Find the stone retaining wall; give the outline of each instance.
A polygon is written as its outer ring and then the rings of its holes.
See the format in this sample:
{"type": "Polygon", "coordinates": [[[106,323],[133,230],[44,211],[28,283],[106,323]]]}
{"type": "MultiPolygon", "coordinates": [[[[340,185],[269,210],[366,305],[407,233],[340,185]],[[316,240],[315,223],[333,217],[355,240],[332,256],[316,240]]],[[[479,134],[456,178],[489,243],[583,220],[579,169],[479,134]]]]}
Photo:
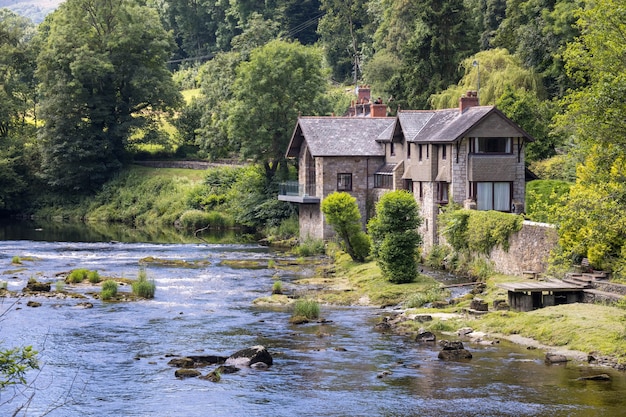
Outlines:
{"type": "Polygon", "coordinates": [[[523,271],[530,271],[538,273],[543,273],[547,270],[548,264],[548,258],[552,249],[557,245],[558,237],[557,232],[554,226],[549,224],[526,221],[524,221],[522,229],[518,232],[509,238],[510,247],[508,251],[504,251],[501,247],[494,248],[491,252],[490,259],[494,262],[496,270],[504,274],[517,275],[523,275],[523,271]]]}

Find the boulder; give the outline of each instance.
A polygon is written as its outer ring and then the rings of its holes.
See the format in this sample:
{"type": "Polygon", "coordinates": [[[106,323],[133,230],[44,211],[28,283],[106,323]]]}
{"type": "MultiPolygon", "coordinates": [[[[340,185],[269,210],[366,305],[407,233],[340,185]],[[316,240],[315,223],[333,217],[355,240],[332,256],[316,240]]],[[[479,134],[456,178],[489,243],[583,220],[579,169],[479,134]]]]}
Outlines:
{"type": "Polygon", "coordinates": [[[472,333],[473,333],[473,329],[469,327],[465,327],[457,330],[457,335],[462,336],[466,336],[472,333]]]}
{"type": "Polygon", "coordinates": [[[181,369],[177,369],[175,372],[175,377],[181,379],[197,377],[201,376],[201,374],[198,370],[194,369],[183,368],[181,369]]]}
{"type": "Polygon", "coordinates": [[[226,359],[225,364],[237,367],[248,367],[255,364],[255,363],[262,362],[268,366],[272,366],[273,362],[272,357],[265,347],[260,345],[256,345],[236,352],[226,359]]]}
{"type": "Polygon", "coordinates": [[[474,298],[470,303],[470,309],[477,311],[488,311],[488,305],[486,302],[479,298],[474,298]]]}
{"type": "Polygon", "coordinates": [[[432,332],[424,330],[425,329],[420,329],[415,339],[415,341],[421,343],[434,342],[436,341],[436,337],[432,332]]]}
{"type": "Polygon", "coordinates": [[[441,340],[439,343],[443,350],[439,352],[438,357],[441,360],[452,361],[463,360],[467,360],[472,358],[472,354],[464,348],[463,343],[458,341],[441,340]]]}
{"type": "Polygon", "coordinates": [[[35,281],[29,282],[31,281],[29,281],[26,286],[23,290],[23,292],[50,292],[51,287],[51,283],[42,283],[35,281]]]}
{"type": "Polygon", "coordinates": [[[28,307],[35,307],[33,308],[39,307],[43,304],[42,303],[34,301],[28,301],[27,304],[28,307]]]}
{"type": "Polygon", "coordinates": [[[171,366],[179,368],[193,368],[194,366],[194,360],[190,358],[186,357],[180,357],[182,358],[177,358],[171,359],[168,363],[169,366],[171,366]]]}
{"type": "Polygon", "coordinates": [[[424,314],[420,314],[415,317],[415,321],[422,323],[432,321],[433,319],[431,315],[424,314]]]}
{"type": "Polygon", "coordinates": [[[545,362],[549,364],[551,364],[564,363],[568,361],[568,359],[565,355],[556,353],[548,352],[547,351],[545,358],[545,362]]]}
{"type": "Polygon", "coordinates": [[[467,360],[472,359],[472,354],[465,349],[460,349],[456,350],[443,350],[439,352],[438,357],[440,360],[449,361],[467,360]]]}

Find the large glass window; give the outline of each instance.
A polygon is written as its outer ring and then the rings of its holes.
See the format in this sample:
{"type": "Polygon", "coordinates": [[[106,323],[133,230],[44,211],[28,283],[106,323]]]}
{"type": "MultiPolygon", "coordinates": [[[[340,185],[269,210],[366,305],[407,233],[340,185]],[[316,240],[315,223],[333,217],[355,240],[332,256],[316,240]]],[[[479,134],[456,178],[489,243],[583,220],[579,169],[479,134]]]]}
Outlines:
{"type": "Polygon", "coordinates": [[[478,210],[510,211],[511,205],[511,183],[507,182],[480,182],[475,184],[475,194],[478,210]]]}
{"type": "Polygon", "coordinates": [[[444,182],[437,182],[436,184],[437,202],[440,204],[447,204],[448,202],[448,183],[444,182]]]}
{"type": "Polygon", "coordinates": [[[511,138],[503,137],[476,137],[471,141],[472,147],[472,152],[477,153],[512,153],[512,142],[511,138]]]}
{"type": "Polygon", "coordinates": [[[352,174],[350,173],[341,173],[337,174],[337,190],[340,191],[351,191],[352,189],[352,174]]]}

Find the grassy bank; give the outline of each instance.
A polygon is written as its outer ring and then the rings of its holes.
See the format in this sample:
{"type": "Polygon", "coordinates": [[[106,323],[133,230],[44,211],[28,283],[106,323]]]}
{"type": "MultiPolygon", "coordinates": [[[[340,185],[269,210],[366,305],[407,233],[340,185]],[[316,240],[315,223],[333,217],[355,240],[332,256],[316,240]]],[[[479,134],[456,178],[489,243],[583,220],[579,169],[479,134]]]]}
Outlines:
{"type": "Polygon", "coordinates": [[[443,298],[446,294],[444,290],[439,290],[439,284],[432,278],[421,274],[413,283],[399,284],[392,284],[383,277],[379,268],[374,261],[359,263],[352,261],[349,255],[342,252],[338,252],[333,255],[334,261],[327,265],[319,267],[315,277],[299,280],[297,283],[316,288],[308,291],[305,295],[324,303],[343,305],[360,305],[389,306],[401,304],[408,305],[415,303],[421,304],[424,294],[430,294],[436,298],[443,298]]]}
{"type": "MultiPolygon", "coordinates": [[[[427,324],[408,321],[401,324],[407,331],[416,331],[420,327],[426,327],[433,330],[455,331],[466,326],[488,334],[509,336],[516,335],[532,339],[545,346],[597,354],[614,358],[619,364],[626,364],[626,310],[617,306],[576,303],[543,308],[529,312],[501,311],[491,311],[484,315],[469,315],[463,312],[469,307],[471,297],[465,297],[465,299],[444,309],[415,309],[408,313],[432,314],[435,319],[427,324]],[[436,313],[456,313],[455,315],[438,318],[436,313]]],[[[524,278],[501,275],[495,275],[486,280],[486,290],[478,296],[488,303],[491,309],[494,300],[507,298],[506,291],[497,287],[498,283],[523,280],[524,278]]]]}

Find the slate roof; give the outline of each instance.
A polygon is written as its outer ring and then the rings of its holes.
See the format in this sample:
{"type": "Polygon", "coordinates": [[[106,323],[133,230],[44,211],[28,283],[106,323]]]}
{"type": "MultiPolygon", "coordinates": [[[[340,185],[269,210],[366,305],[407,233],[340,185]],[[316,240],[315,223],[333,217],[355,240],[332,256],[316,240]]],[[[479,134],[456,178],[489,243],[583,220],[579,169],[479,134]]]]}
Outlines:
{"type": "Polygon", "coordinates": [[[474,106],[461,113],[458,108],[438,110],[403,110],[398,113],[398,121],[393,130],[388,129],[378,137],[378,141],[391,141],[394,133],[400,128],[408,142],[453,142],[465,136],[467,132],[488,116],[495,113],[500,116],[519,132],[521,136],[526,138],[530,141],[535,141],[531,136],[518,126],[513,123],[502,113],[493,106],[474,106]]]}
{"type": "Polygon", "coordinates": [[[287,152],[287,157],[297,157],[302,144],[305,139],[312,157],[337,156],[385,156],[384,147],[376,139],[386,130],[395,123],[396,118],[392,117],[325,117],[300,117],[293,134],[287,152]]]}

